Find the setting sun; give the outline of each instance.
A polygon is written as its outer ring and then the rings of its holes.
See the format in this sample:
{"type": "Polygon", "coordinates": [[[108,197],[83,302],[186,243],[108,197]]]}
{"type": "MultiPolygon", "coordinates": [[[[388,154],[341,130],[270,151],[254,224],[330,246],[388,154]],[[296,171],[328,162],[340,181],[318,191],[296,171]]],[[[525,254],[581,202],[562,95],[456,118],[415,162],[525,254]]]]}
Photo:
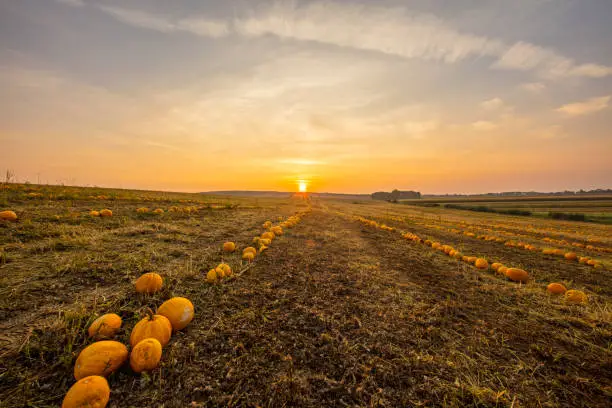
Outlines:
{"type": "Polygon", "coordinates": [[[300,181],[299,180],[298,185],[299,192],[306,192],[307,190],[307,182],[305,181],[300,181]]]}

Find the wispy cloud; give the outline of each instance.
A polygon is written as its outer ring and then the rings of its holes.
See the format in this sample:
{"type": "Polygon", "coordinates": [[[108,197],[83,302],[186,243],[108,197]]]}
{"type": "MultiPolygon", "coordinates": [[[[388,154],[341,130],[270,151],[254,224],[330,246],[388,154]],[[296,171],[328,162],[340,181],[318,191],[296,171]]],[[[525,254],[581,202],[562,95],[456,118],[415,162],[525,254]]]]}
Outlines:
{"type": "Polygon", "coordinates": [[[498,110],[504,106],[504,101],[500,98],[496,97],[489,100],[483,101],[480,105],[481,108],[488,111],[493,111],[498,110]]]}
{"type": "Polygon", "coordinates": [[[522,88],[530,92],[535,93],[541,93],[546,87],[543,83],[539,82],[533,82],[529,83],[526,83],[521,85],[522,88]]]}
{"type": "Polygon", "coordinates": [[[220,37],[234,33],[247,37],[274,36],[284,39],[313,42],[347,48],[373,52],[404,58],[437,61],[451,64],[470,58],[493,58],[492,68],[536,72],[541,76],[550,79],[576,76],[598,78],[612,75],[612,67],[591,63],[580,63],[553,50],[526,42],[520,42],[510,45],[499,39],[461,32],[435,16],[411,11],[404,8],[384,8],[376,6],[318,1],[299,6],[296,2],[278,2],[251,10],[247,13],[223,20],[210,19],[204,16],[181,20],[173,20],[167,17],[119,7],[99,5],[98,8],[120,21],[138,27],[164,32],[185,32],[208,37],[220,37]]]}
{"type": "Polygon", "coordinates": [[[489,131],[497,129],[498,127],[499,126],[494,123],[489,121],[477,121],[473,123],[472,122],[472,127],[474,130],[481,131],[489,131]]]}
{"type": "Polygon", "coordinates": [[[536,71],[545,76],[553,78],[561,77],[580,76],[597,78],[612,75],[612,67],[609,67],[591,63],[585,64],[578,64],[573,60],[559,54],[552,50],[524,42],[517,42],[503,53],[499,59],[492,65],[494,68],[527,71],[536,71]]]}
{"type": "Polygon", "coordinates": [[[611,98],[610,96],[606,96],[602,97],[597,97],[589,99],[585,101],[577,102],[563,105],[556,110],[567,115],[572,116],[579,116],[588,114],[600,111],[608,108],[608,104],[611,98]]]}
{"type": "Polygon", "coordinates": [[[60,3],[71,6],[78,7],[83,6],[85,5],[84,1],[80,0],[55,0],[59,3],[60,3]]]}
{"type": "Polygon", "coordinates": [[[121,22],[138,27],[168,33],[181,31],[190,33],[201,36],[214,37],[220,37],[229,34],[228,22],[219,21],[203,18],[190,18],[173,21],[165,17],[141,11],[112,6],[98,5],[99,9],[121,22]]]}

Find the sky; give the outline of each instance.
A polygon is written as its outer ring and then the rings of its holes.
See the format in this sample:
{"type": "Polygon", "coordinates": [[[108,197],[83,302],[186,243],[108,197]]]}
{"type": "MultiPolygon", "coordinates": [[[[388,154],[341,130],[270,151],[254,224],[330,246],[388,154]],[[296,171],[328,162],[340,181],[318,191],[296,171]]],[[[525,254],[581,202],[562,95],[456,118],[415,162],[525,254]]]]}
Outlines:
{"type": "Polygon", "coordinates": [[[0,171],[11,170],[19,181],[181,191],[238,190],[297,190],[299,182],[306,182],[310,191],[365,193],[396,188],[431,193],[474,193],[508,191],[554,191],[612,187],[612,1],[608,0],[303,0],[268,1],[248,0],[0,0],[0,171]]]}

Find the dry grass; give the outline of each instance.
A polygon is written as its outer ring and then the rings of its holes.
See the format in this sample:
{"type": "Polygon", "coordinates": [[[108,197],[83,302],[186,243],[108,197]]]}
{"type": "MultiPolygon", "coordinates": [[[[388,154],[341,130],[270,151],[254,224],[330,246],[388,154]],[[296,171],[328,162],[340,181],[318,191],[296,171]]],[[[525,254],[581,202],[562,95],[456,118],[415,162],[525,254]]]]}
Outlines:
{"type": "MultiPolygon", "coordinates": [[[[2,314],[0,407],[57,406],[73,381],[72,370],[77,353],[88,343],[85,330],[97,314],[115,311],[125,320],[118,340],[126,342],[143,306],[155,307],[171,295],[188,296],[195,305],[196,316],[190,327],[174,335],[164,352],[161,369],[140,377],[125,367],[110,377],[112,407],[261,406],[442,406],[455,407],[608,406],[612,394],[610,273],[532,254],[491,243],[423,229],[417,230],[473,251],[524,265],[541,281],[559,277],[587,290],[592,300],[588,306],[571,306],[544,294],[538,282],[520,286],[458,262],[424,246],[407,242],[397,233],[373,229],[336,215],[335,211],[377,217],[408,231],[412,215],[390,204],[362,205],[334,201],[313,202],[313,212],[281,238],[242,275],[217,286],[204,283],[203,274],[222,259],[240,270],[240,253],[227,256],[220,251],[224,240],[234,240],[241,249],[260,233],[263,221],[288,216],[307,207],[302,200],[270,199],[241,199],[237,208],[231,205],[190,214],[167,213],[162,218],[136,214],[135,208],[152,205],[135,197],[98,203],[86,200],[22,200],[19,195],[5,200],[22,216],[18,223],[0,225],[0,310],[2,314]],[[132,284],[137,275],[154,270],[165,276],[164,291],[148,298],[135,296],[132,284]],[[72,216],[55,220],[54,214],[86,214],[94,203],[97,209],[112,206],[117,216],[107,220],[72,216]],[[388,220],[398,210],[403,220],[388,220]]],[[[190,205],[179,200],[199,200],[197,196],[175,195],[162,206],[190,205]]]]}

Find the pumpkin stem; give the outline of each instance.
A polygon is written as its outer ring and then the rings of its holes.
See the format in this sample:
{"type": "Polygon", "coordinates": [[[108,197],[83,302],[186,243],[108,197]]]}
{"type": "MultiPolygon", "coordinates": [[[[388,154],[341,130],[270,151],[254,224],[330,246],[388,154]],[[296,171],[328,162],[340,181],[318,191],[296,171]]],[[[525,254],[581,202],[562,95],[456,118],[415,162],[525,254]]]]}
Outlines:
{"type": "Polygon", "coordinates": [[[147,316],[149,320],[154,320],[154,313],[150,307],[144,307],[140,312],[140,314],[143,314],[147,316]]]}

